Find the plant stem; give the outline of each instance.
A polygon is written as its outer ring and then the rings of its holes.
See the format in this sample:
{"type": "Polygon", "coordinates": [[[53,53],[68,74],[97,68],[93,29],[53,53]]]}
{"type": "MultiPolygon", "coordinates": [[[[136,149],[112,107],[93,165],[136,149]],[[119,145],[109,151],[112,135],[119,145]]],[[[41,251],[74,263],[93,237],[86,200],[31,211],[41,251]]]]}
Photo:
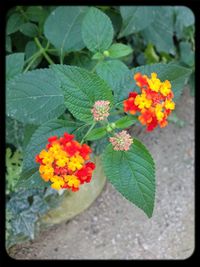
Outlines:
{"type": "Polygon", "coordinates": [[[93,123],[87,132],[82,139],[80,144],[82,144],[84,140],[94,127],[96,124],[96,122],[93,122],[93,123]]]}
{"type": "Polygon", "coordinates": [[[55,64],[53,61],[46,52],[47,47],[46,49],[43,48],[38,38],[36,37],[35,36],[34,40],[36,44],[40,50],[41,52],[44,56],[50,65],[55,64]]]}
{"type": "Polygon", "coordinates": [[[32,59],[29,63],[25,69],[23,73],[27,72],[32,65],[35,61],[41,54],[41,51],[39,51],[33,55],[35,57],[32,57],[32,59]]]}

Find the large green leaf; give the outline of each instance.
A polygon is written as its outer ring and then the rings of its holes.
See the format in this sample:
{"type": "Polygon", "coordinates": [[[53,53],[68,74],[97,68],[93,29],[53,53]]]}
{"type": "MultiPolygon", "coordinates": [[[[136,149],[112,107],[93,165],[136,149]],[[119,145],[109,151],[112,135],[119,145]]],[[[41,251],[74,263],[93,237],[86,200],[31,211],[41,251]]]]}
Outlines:
{"type": "Polygon", "coordinates": [[[60,85],[51,69],[38,69],[19,75],[12,79],[7,82],[6,98],[6,103],[7,115],[16,119],[24,123],[39,124],[55,118],[61,115],[64,111],[64,100],[63,95],[60,89],[60,85]]]}
{"type": "Polygon", "coordinates": [[[12,144],[17,148],[20,150],[22,150],[22,146],[24,138],[24,125],[20,122],[16,120],[6,116],[6,143],[12,144]]]}
{"type": "Polygon", "coordinates": [[[159,52],[165,52],[174,54],[175,53],[173,40],[173,27],[174,23],[173,18],[173,11],[172,7],[167,7],[159,6],[157,7],[153,7],[154,10],[153,10],[155,18],[153,22],[141,32],[143,36],[147,43],[153,43],[159,52]]]}
{"type": "Polygon", "coordinates": [[[103,61],[98,64],[96,68],[96,71],[99,76],[103,79],[110,85],[114,92],[114,96],[115,102],[118,102],[126,98],[127,98],[128,94],[131,90],[132,89],[134,84],[133,83],[132,73],[131,72],[125,64],[118,60],[111,60],[109,61],[103,61]]]}
{"type": "Polygon", "coordinates": [[[87,14],[86,15],[83,21],[82,30],[82,34],[83,40],[88,49],[92,51],[93,52],[102,52],[107,49],[108,49],[112,42],[114,33],[113,27],[110,18],[97,8],[91,7],[87,14]]]}
{"type": "Polygon", "coordinates": [[[132,6],[122,6],[120,7],[120,11],[123,21],[123,23],[122,28],[119,35],[119,38],[138,32],[142,30],[148,26],[153,22],[154,18],[154,7],[133,6],[132,6]]]}
{"type": "Polygon", "coordinates": [[[149,217],[151,217],[153,212],[155,195],[155,172],[154,163],[153,159],[148,151],[144,145],[138,140],[134,138],[134,141],[131,147],[128,151],[115,151],[110,143],[102,156],[104,169],[106,176],[116,189],[118,191],[127,199],[143,210],[147,215],[149,217]]]}
{"type": "Polygon", "coordinates": [[[191,47],[191,44],[188,42],[181,41],[179,45],[180,45],[180,58],[181,62],[182,62],[191,67],[194,65],[194,61],[195,57],[194,52],[191,47]]]}
{"type": "Polygon", "coordinates": [[[15,13],[13,14],[9,17],[9,18],[7,22],[6,29],[6,34],[8,35],[14,33],[19,30],[20,26],[24,23],[24,20],[21,14],[15,13]]]}
{"type": "Polygon", "coordinates": [[[63,92],[66,106],[73,115],[78,119],[87,122],[93,122],[93,116],[91,110],[96,100],[106,100],[110,101],[112,106],[113,98],[111,88],[99,77],[95,74],[88,71],[84,69],[77,67],[65,65],[53,65],[52,67],[61,83],[61,88],[63,92]]]}
{"type": "Polygon", "coordinates": [[[188,27],[194,24],[195,20],[195,18],[192,10],[189,8],[185,6],[175,6],[174,9],[176,17],[175,20],[175,30],[178,37],[181,38],[183,34],[183,31],[184,27],[188,27]]]}
{"type": "MultiPolygon", "coordinates": [[[[140,72],[144,75],[145,74],[149,76],[150,76],[152,72],[156,72],[158,75],[158,77],[161,81],[168,80],[170,81],[172,85],[172,89],[174,93],[174,100],[176,101],[180,96],[184,88],[184,86],[186,82],[192,71],[189,69],[176,64],[171,63],[169,64],[158,63],[158,64],[147,65],[134,68],[132,73],[133,75],[138,72],[140,72]]],[[[134,90],[138,90],[136,86],[134,90]]],[[[133,81],[135,87],[135,81],[133,81]]]]}
{"type": "Polygon", "coordinates": [[[76,51],[80,50],[85,46],[82,40],[81,33],[81,26],[83,18],[85,13],[88,9],[87,7],[79,6],[61,6],[52,11],[52,12],[49,16],[45,22],[44,27],[44,33],[46,37],[56,48],[60,49],[61,54],[64,52],[76,51]]]}
{"type": "Polygon", "coordinates": [[[22,72],[24,64],[24,53],[13,53],[13,54],[6,56],[6,79],[8,80],[12,78],[16,75],[22,72]]]}

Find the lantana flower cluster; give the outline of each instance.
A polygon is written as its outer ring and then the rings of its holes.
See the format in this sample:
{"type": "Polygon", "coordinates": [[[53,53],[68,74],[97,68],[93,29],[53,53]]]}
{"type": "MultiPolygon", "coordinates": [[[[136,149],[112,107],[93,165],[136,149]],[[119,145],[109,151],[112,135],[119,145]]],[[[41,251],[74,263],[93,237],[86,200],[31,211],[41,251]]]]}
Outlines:
{"type": "Polygon", "coordinates": [[[120,132],[115,134],[114,137],[110,137],[109,140],[112,144],[113,145],[113,149],[119,151],[128,151],[130,147],[133,142],[133,140],[130,135],[130,134],[126,133],[128,132],[124,130],[120,132]]]}
{"type": "Polygon", "coordinates": [[[95,102],[92,109],[91,108],[92,115],[93,113],[93,117],[95,121],[100,121],[104,120],[109,116],[110,102],[111,101],[99,100],[95,102]]]}
{"type": "Polygon", "coordinates": [[[139,112],[138,120],[144,125],[146,125],[147,131],[151,131],[159,125],[161,128],[166,126],[168,123],[167,118],[170,114],[175,108],[175,104],[172,100],[174,96],[171,87],[171,83],[167,80],[161,82],[157,77],[157,73],[151,73],[151,79],[147,76],[137,72],[134,76],[135,82],[136,80],[136,85],[140,87],[141,93],[134,92],[130,92],[128,98],[123,102],[124,106],[124,111],[133,114],[139,112]]]}
{"type": "Polygon", "coordinates": [[[61,137],[53,136],[48,139],[48,143],[45,150],[44,148],[35,158],[36,162],[40,164],[39,172],[43,180],[47,182],[49,181],[52,183],[51,186],[54,189],[59,190],[65,188],[75,191],[79,190],[79,186],[84,183],[88,183],[91,181],[92,173],[95,168],[95,163],[88,161],[90,159],[89,155],[92,151],[90,147],[86,144],[81,145],[78,141],[74,140],[74,135],[66,133],[61,137]]]}

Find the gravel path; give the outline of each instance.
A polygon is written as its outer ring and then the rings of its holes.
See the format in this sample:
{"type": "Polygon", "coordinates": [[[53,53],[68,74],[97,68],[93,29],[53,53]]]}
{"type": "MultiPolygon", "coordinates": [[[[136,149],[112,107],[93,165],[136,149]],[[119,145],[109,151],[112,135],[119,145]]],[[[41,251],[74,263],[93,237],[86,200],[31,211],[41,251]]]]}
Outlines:
{"type": "Polygon", "coordinates": [[[143,212],[123,198],[112,186],[111,184],[107,183],[102,193],[88,210],[77,216],[69,222],[60,224],[42,232],[34,241],[13,247],[10,252],[10,256],[19,259],[183,259],[188,257],[193,253],[194,247],[194,98],[190,97],[188,90],[185,90],[183,95],[177,105],[176,112],[179,117],[187,123],[182,129],[171,123],[167,128],[160,129],[148,134],[142,133],[138,136],[146,145],[151,152],[155,160],[157,169],[156,174],[157,183],[156,202],[153,216],[150,220],[145,216],[143,212]]]}

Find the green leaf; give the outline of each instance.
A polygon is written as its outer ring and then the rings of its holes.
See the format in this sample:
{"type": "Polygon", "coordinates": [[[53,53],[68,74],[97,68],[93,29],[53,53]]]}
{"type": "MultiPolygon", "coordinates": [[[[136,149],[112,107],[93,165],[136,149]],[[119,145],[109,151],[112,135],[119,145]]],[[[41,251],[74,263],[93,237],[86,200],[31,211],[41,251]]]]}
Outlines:
{"type": "Polygon", "coordinates": [[[138,121],[137,117],[135,116],[131,116],[133,115],[129,116],[127,116],[129,115],[125,116],[121,118],[115,122],[116,128],[122,129],[130,127],[132,125],[138,121]]]}
{"type": "Polygon", "coordinates": [[[38,167],[33,173],[34,174],[27,176],[29,175],[25,176],[24,177],[24,173],[21,174],[21,178],[19,179],[17,184],[16,185],[17,190],[22,189],[27,189],[25,190],[32,189],[41,189],[47,187],[49,187],[50,183],[49,182],[45,182],[41,177],[38,171],[38,167]]]}
{"type": "Polygon", "coordinates": [[[87,140],[91,141],[101,139],[103,137],[107,134],[106,127],[100,127],[98,128],[93,129],[87,136],[86,139],[87,140]]]}
{"type": "Polygon", "coordinates": [[[79,6],[62,6],[53,10],[45,22],[44,27],[44,33],[47,39],[58,49],[60,49],[61,53],[64,52],[79,51],[85,46],[82,39],[81,34],[81,26],[83,18],[85,14],[88,9],[87,7],[79,6]]]}
{"type": "Polygon", "coordinates": [[[179,38],[181,38],[183,34],[183,31],[185,27],[188,27],[194,24],[195,20],[194,14],[192,10],[189,8],[185,6],[175,6],[174,9],[176,18],[175,21],[175,30],[178,37],[179,38]]]}
{"type": "Polygon", "coordinates": [[[119,10],[113,9],[109,9],[105,11],[105,13],[111,20],[114,30],[115,34],[118,34],[121,28],[122,24],[122,18],[118,11],[119,10]]]}
{"type": "Polygon", "coordinates": [[[110,59],[111,58],[120,58],[128,55],[132,53],[133,51],[133,50],[130,46],[122,44],[123,43],[114,43],[116,44],[112,44],[110,48],[108,50],[110,59]]]}
{"type": "Polygon", "coordinates": [[[15,187],[19,179],[22,167],[22,155],[20,151],[18,150],[16,150],[12,155],[12,152],[10,148],[7,148],[6,151],[6,186],[7,192],[5,193],[9,193],[15,190],[15,187]]]}
{"type": "Polygon", "coordinates": [[[149,218],[152,216],[154,206],[155,192],[155,173],[154,162],[152,157],[149,152],[143,144],[138,140],[134,138],[133,143],[131,147],[128,151],[115,151],[110,143],[102,156],[102,158],[104,169],[106,176],[115,188],[118,191],[127,199],[145,212],[149,218]]]}
{"type": "Polygon", "coordinates": [[[106,137],[103,138],[92,142],[91,145],[92,150],[95,155],[101,155],[106,147],[109,143],[108,138],[106,137]]]}
{"type": "Polygon", "coordinates": [[[154,8],[156,7],[130,6],[122,6],[120,7],[120,11],[123,21],[123,23],[122,28],[118,37],[119,38],[138,32],[142,30],[148,26],[153,22],[154,18],[154,8]]]}
{"type": "Polygon", "coordinates": [[[111,60],[109,61],[103,61],[98,64],[96,68],[96,71],[99,76],[106,81],[113,90],[114,94],[115,103],[116,103],[123,100],[123,99],[127,98],[128,94],[133,86],[133,80],[131,71],[128,68],[125,64],[118,60],[111,60]]]}
{"type": "Polygon", "coordinates": [[[167,7],[160,6],[156,7],[153,7],[154,11],[153,10],[155,18],[153,22],[141,32],[142,35],[144,39],[145,39],[147,43],[153,43],[158,51],[159,52],[165,52],[170,53],[174,55],[175,54],[175,50],[173,40],[173,32],[174,28],[173,27],[174,23],[173,16],[173,11],[172,7],[167,7]]]}
{"type": "Polygon", "coordinates": [[[102,53],[99,52],[95,53],[92,57],[92,59],[96,60],[100,60],[104,59],[104,55],[102,53]]]}
{"type": "Polygon", "coordinates": [[[184,63],[189,66],[193,66],[194,64],[194,51],[192,51],[191,44],[189,42],[185,42],[184,41],[180,42],[180,60],[184,63]]]}
{"type": "Polygon", "coordinates": [[[25,12],[29,19],[34,22],[40,22],[45,16],[47,11],[41,6],[29,6],[26,11],[27,12],[25,12]]]}
{"type": "Polygon", "coordinates": [[[23,235],[30,237],[33,241],[34,237],[34,227],[35,223],[37,220],[37,215],[34,214],[29,212],[30,211],[26,210],[19,213],[15,216],[15,220],[13,220],[12,226],[14,231],[16,235],[23,233],[23,235]]]}
{"type": "Polygon", "coordinates": [[[89,54],[84,54],[74,53],[73,56],[72,60],[69,63],[69,65],[74,65],[79,67],[84,68],[88,70],[92,70],[95,66],[97,64],[96,61],[92,60],[91,59],[91,55],[89,54]]]}
{"type": "MultiPolygon", "coordinates": [[[[36,45],[34,41],[31,41],[27,42],[25,49],[25,59],[27,60],[32,56],[38,51],[38,47],[36,45]]],[[[38,57],[31,66],[30,68],[31,70],[34,69],[41,63],[43,57],[42,55],[38,57]]]]}
{"type": "Polygon", "coordinates": [[[29,142],[33,134],[36,130],[38,127],[38,126],[30,124],[26,124],[24,130],[23,146],[23,150],[25,149],[29,142]]]}
{"type": "Polygon", "coordinates": [[[61,83],[61,88],[63,92],[66,106],[73,115],[73,116],[82,121],[91,123],[93,120],[93,114],[90,112],[96,100],[109,100],[112,106],[113,99],[112,92],[109,86],[99,77],[95,74],[88,71],[84,69],[72,66],[64,65],[51,65],[61,83]]]}
{"type": "Polygon", "coordinates": [[[24,138],[24,125],[18,121],[6,116],[6,143],[11,144],[13,144],[17,149],[22,150],[22,146],[24,138]]]}
{"type": "Polygon", "coordinates": [[[24,53],[13,53],[13,54],[6,56],[6,79],[8,80],[12,78],[18,74],[22,72],[24,64],[24,53]]]}
{"type": "Polygon", "coordinates": [[[144,55],[146,59],[147,63],[148,64],[155,63],[159,62],[159,57],[156,52],[154,48],[153,44],[149,43],[146,48],[144,52],[144,55]]]}
{"type": "Polygon", "coordinates": [[[6,51],[8,52],[12,52],[12,41],[10,36],[6,36],[6,51]]]}
{"type": "Polygon", "coordinates": [[[7,86],[6,94],[7,99],[6,104],[6,110],[8,115],[24,123],[36,124],[37,125],[58,117],[64,112],[64,100],[63,95],[60,89],[60,85],[51,69],[38,69],[19,75],[12,79],[8,81],[7,86]]]}
{"type": "Polygon", "coordinates": [[[97,8],[91,7],[88,12],[84,18],[82,26],[82,37],[85,44],[88,49],[95,53],[96,52],[102,52],[110,47],[111,44],[113,39],[114,32],[112,24],[110,18],[97,8]]]}
{"type": "Polygon", "coordinates": [[[6,29],[6,34],[8,35],[13,33],[19,30],[20,26],[24,23],[24,19],[23,18],[20,14],[16,13],[15,13],[13,14],[12,14],[9,18],[7,22],[6,29]]]}
{"type": "Polygon", "coordinates": [[[25,23],[21,25],[19,29],[20,31],[20,32],[29,37],[36,37],[38,34],[38,27],[33,23],[27,22],[29,23],[25,23]]]}
{"type": "MultiPolygon", "coordinates": [[[[158,77],[161,81],[168,80],[170,81],[172,86],[172,90],[174,93],[174,100],[176,101],[180,96],[184,88],[184,86],[187,80],[191,73],[191,69],[189,69],[173,63],[166,64],[160,63],[157,64],[147,65],[134,68],[132,74],[133,75],[138,72],[141,72],[144,76],[144,74],[150,76],[152,72],[156,72],[158,75],[158,77]]],[[[133,81],[135,89],[132,91],[137,90],[137,88],[135,82],[136,81],[133,81]]]]}

